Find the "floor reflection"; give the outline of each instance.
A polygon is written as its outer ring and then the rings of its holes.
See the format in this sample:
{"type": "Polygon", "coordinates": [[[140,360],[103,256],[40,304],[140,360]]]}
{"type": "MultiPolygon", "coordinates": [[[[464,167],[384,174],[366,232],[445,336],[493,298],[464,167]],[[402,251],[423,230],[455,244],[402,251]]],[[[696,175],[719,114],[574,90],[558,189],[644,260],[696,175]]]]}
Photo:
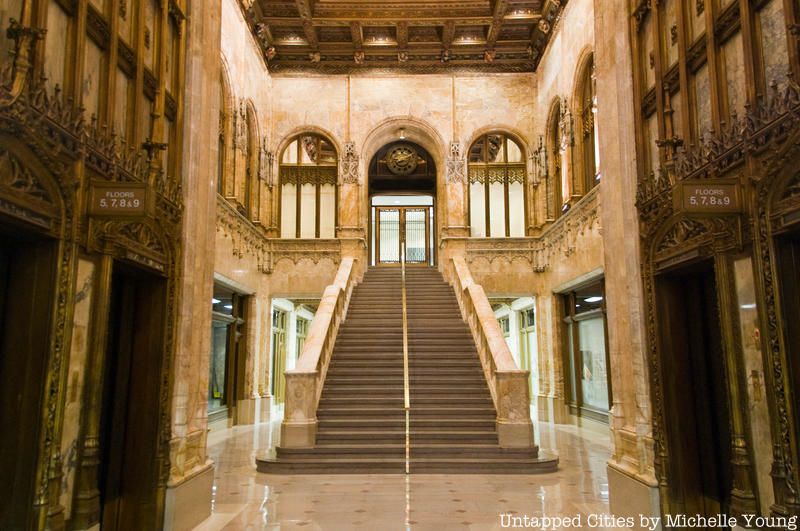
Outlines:
{"type": "Polygon", "coordinates": [[[281,476],[257,474],[253,460],[258,449],[271,447],[278,439],[277,424],[240,427],[209,434],[209,454],[216,464],[213,513],[196,531],[276,530],[437,530],[487,530],[502,529],[500,514],[535,517],[548,516],[581,517],[585,524],[590,515],[605,514],[608,510],[608,491],[605,465],[611,452],[608,428],[537,424],[541,448],[560,455],[559,472],[543,475],[313,475],[281,476]]]}

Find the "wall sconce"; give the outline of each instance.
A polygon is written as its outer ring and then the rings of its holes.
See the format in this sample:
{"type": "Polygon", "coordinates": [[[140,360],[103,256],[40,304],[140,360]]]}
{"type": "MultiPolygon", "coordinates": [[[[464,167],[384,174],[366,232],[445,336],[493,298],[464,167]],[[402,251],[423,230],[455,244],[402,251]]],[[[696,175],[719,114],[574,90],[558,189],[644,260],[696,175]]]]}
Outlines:
{"type": "Polygon", "coordinates": [[[405,140],[406,136],[405,135],[405,129],[400,127],[398,135],[400,140],[405,140]]]}

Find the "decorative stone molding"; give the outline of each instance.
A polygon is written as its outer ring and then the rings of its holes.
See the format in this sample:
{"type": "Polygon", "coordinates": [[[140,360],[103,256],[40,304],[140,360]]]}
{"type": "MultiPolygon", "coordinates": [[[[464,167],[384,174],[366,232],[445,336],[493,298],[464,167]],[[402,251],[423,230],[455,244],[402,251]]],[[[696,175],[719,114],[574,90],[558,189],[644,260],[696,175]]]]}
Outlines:
{"type": "Polygon", "coordinates": [[[266,272],[271,273],[280,261],[287,260],[295,264],[305,261],[310,261],[316,265],[323,260],[329,260],[335,264],[340,264],[342,257],[342,248],[340,240],[332,239],[270,239],[269,244],[269,252],[266,272]]]}
{"type": "Polygon", "coordinates": [[[462,184],[466,182],[466,162],[462,150],[461,144],[458,142],[451,142],[449,156],[446,161],[446,179],[448,183],[460,183],[462,184]]]}
{"type": "Polygon", "coordinates": [[[169,273],[171,247],[167,239],[169,235],[161,234],[147,223],[135,221],[105,220],[90,219],[89,226],[88,247],[113,255],[119,259],[141,265],[165,275],[169,273]]]}
{"type": "Polygon", "coordinates": [[[525,263],[535,272],[540,273],[546,271],[547,264],[544,245],[540,238],[483,238],[477,239],[471,238],[466,240],[466,262],[471,265],[475,261],[484,260],[490,264],[496,261],[500,261],[510,264],[516,261],[521,261],[525,263]]]}
{"type": "Polygon", "coordinates": [[[307,260],[317,264],[326,259],[336,264],[340,263],[342,250],[340,240],[316,239],[280,239],[268,238],[267,231],[263,226],[254,224],[236,210],[230,203],[220,196],[217,197],[217,218],[216,229],[218,233],[232,241],[232,255],[240,260],[248,256],[256,261],[257,270],[264,274],[271,274],[278,263],[283,260],[288,260],[294,264],[307,260]]]}
{"type": "Polygon", "coordinates": [[[273,167],[275,158],[275,154],[268,149],[268,139],[264,136],[259,151],[259,160],[258,177],[260,181],[266,183],[270,190],[274,185],[274,171],[273,167]]]}
{"type": "Polygon", "coordinates": [[[574,145],[574,131],[572,115],[568,101],[567,96],[562,96],[559,107],[560,111],[559,122],[560,148],[561,153],[565,153],[570,147],[574,145]]]}
{"type": "Polygon", "coordinates": [[[577,240],[587,232],[593,230],[600,225],[600,216],[599,187],[596,186],[578,201],[574,205],[568,212],[563,215],[545,230],[540,238],[544,249],[545,262],[548,266],[554,261],[573,255],[577,249],[577,240]]]}
{"type": "Polygon", "coordinates": [[[547,152],[543,135],[539,135],[537,147],[531,151],[530,160],[531,160],[532,176],[531,183],[533,187],[537,187],[540,183],[545,182],[548,176],[548,169],[547,152]]]}
{"type": "Polygon", "coordinates": [[[511,264],[516,261],[524,261],[535,273],[543,273],[555,262],[571,256],[578,250],[578,238],[600,226],[599,188],[595,187],[575,204],[571,209],[546,229],[542,235],[537,237],[503,238],[470,238],[466,240],[466,262],[472,264],[482,259],[491,264],[498,260],[511,264]]]}
{"type": "Polygon", "coordinates": [[[269,250],[267,240],[267,236],[263,227],[257,226],[252,223],[245,217],[240,214],[235,207],[222,197],[217,196],[217,217],[216,230],[226,238],[230,238],[232,243],[232,255],[240,259],[249,256],[256,260],[258,272],[267,273],[267,268],[269,250]]]}
{"type": "Polygon", "coordinates": [[[355,142],[350,141],[345,143],[343,156],[341,160],[340,182],[343,184],[358,184],[360,180],[359,169],[359,158],[355,142]]]}

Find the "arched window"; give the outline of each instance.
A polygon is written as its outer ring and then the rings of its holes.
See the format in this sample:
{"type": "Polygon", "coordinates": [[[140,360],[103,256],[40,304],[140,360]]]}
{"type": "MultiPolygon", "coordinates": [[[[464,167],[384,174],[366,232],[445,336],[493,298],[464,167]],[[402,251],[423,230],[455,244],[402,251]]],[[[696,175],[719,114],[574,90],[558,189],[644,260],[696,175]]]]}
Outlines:
{"type": "Polygon", "coordinates": [[[469,157],[469,187],[471,236],[476,237],[525,237],[525,178],[526,168],[523,150],[517,142],[503,133],[489,133],[476,140],[470,148],[469,157]]]}
{"type": "Polygon", "coordinates": [[[577,99],[578,111],[581,123],[581,128],[578,135],[580,159],[583,177],[584,191],[588,193],[600,180],[599,163],[599,151],[596,116],[597,104],[593,57],[591,55],[583,66],[579,80],[577,99]]]}
{"type": "Polygon", "coordinates": [[[281,238],[335,238],[336,212],[337,154],[336,150],[331,142],[319,135],[308,133],[294,138],[280,155],[281,213],[281,238]]]}
{"type": "Polygon", "coordinates": [[[547,216],[548,220],[554,220],[561,214],[564,200],[561,183],[562,174],[561,163],[561,132],[560,130],[561,110],[560,100],[556,100],[552,105],[547,124],[546,147],[548,168],[547,185],[547,216]]]}

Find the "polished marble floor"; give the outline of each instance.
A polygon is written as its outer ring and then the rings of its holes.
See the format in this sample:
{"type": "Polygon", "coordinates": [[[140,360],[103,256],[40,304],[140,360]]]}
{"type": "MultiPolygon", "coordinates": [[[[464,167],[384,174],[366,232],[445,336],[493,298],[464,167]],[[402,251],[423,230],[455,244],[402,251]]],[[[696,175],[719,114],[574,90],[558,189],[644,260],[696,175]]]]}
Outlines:
{"type": "Polygon", "coordinates": [[[608,488],[606,474],[606,462],[610,454],[610,438],[606,427],[590,425],[582,427],[537,423],[538,441],[542,449],[560,455],[559,472],[543,475],[322,475],[281,476],[258,474],[255,469],[254,456],[277,440],[276,425],[239,427],[210,433],[209,452],[216,465],[214,491],[213,515],[194,531],[280,530],[367,531],[418,530],[422,531],[489,530],[510,528],[511,516],[539,518],[539,529],[546,523],[560,524],[558,520],[544,521],[543,517],[566,517],[585,528],[604,529],[601,518],[608,512],[608,488]]]}

